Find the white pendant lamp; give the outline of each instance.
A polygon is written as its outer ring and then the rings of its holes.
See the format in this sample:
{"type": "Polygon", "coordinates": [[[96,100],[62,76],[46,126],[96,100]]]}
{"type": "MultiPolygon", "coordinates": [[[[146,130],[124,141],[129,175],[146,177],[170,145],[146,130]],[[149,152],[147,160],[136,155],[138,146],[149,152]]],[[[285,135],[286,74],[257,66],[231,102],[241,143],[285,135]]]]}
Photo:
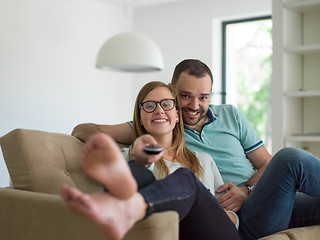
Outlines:
{"type": "Polygon", "coordinates": [[[137,33],[127,32],[125,33],[121,33],[112,37],[105,42],[102,46],[99,52],[96,63],[96,67],[102,69],[111,69],[119,71],[130,72],[148,72],[159,71],[163,69],[163,57],[161,52],[158,46],[149,38],[143,35],[137,33]]]}

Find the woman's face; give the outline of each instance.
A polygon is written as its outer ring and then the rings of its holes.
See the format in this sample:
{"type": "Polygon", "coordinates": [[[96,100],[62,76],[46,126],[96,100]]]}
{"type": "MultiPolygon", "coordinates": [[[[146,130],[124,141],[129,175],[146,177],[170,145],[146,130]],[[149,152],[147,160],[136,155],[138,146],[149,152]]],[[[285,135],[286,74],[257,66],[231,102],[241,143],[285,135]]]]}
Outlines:
{"type": "MultiPolygon", "coordinates": [[[[167,134],[172,134],[172,130],[174,129],[179,117],[179,116],[175,106],[171,110],[165,111],[160,105],[160,103],[157,103],[156,108],[153,112],[149,113],[143,110],[141,106],[140,111],[141,123],[145,129],[148,133],[154,136],[159,136],[167,134]]],[[[164,99],[174,99],[173,95],[171,94],[170,90],[165,87],[158,87],[149,92],[146,96],[143,102],[149,101],[153,101],[158,102],[164,99]]]]}

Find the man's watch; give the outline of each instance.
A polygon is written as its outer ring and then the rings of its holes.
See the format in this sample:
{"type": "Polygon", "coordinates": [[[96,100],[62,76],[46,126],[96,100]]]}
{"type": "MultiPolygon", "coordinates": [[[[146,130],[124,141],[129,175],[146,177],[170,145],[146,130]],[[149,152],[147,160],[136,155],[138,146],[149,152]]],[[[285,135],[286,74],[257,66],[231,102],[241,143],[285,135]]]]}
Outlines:
{"type": "Polygon", "coordinates": [[[242,186],[246,186],[248,189],[248,195],[251,193],[254,187],[254,186],[246,183],[242,186]]]}

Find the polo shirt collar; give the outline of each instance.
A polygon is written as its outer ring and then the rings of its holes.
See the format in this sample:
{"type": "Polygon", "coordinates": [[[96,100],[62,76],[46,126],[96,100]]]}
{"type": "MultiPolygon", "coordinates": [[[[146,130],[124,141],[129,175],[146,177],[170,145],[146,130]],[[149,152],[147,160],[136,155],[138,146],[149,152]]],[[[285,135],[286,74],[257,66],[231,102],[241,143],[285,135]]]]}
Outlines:
{"type": "Polygon", "coordinates": [[[207,114],[207,119],[205,123],[206,124],[208,124],[216,120],[218,116],[215,114],[213,112],[211,108],[209,108],[207,114]]]}

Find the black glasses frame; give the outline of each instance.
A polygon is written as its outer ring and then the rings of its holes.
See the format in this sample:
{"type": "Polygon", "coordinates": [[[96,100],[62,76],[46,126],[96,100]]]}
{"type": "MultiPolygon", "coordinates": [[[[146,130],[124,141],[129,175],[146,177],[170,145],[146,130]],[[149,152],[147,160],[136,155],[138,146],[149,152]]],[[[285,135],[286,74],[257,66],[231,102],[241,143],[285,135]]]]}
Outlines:
{"type": "Polygon", "coordinates": [[[176,100],[174,99],[164,99],[160,101],[151,101],[151,100],[143,102],[139,105],[139,109],[142,108],[145,112],[150,113],[154,112],[157,108],[158,102],[159,104],[164,111],[169,111],[173,109],[176,105],[176,100]],[[168,109],[165,109],[162,105],[163,102],[168,100],[172,100],[173,102],[172,108],[168,109]],[[155,108],[151,111],[146,110],[144,107],[145,103],[149,103],[147,102],[151,102],[155,104],[155,108]]]}

